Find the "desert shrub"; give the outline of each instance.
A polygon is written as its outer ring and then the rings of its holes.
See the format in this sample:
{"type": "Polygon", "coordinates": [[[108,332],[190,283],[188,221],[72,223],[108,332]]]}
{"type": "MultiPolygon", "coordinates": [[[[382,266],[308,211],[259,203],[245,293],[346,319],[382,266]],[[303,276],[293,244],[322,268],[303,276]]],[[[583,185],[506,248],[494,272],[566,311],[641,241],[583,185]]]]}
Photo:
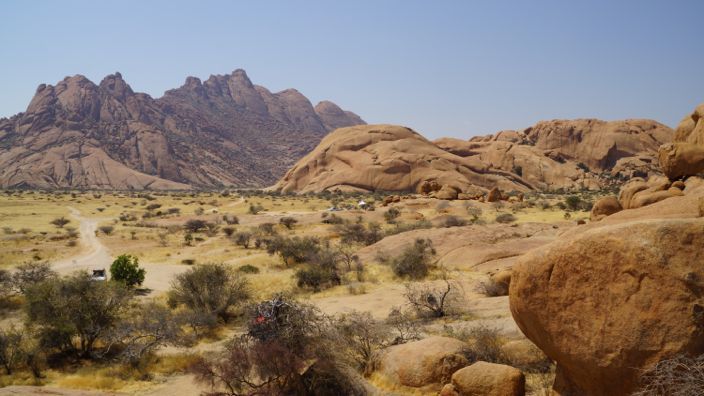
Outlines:
{"type": "Polygon", "coordinates": [[[189,265],[194,265],[196,261],[195,259],[182,259],[181,262],[182,264],[189,265]]]}
{"type": "Polygon", "coordinates": [[[458,339],[462,341],[468,342],[470,351],[469,355],[471,361],[484,361],[492,363],[506,364],[510,364],[502,349],[503,341],[497,328],[490,327],[482,324],[477,326],[454,328],[450,327],[446,328],[447,335],[458,339]]]}
{"type": "Polygon", "coordinates": [[[249,210],[248,208],[248,213],[251,214],[255,215],[266,209],[260,204],[258,204],[250,203],[249,210]]]}
{"type": "Polygon", "coordinates": [[[14,291],[25,294],[28,289],[34,285],[49,279],[55,278],[57,275],[51,268],[50,264],[46,262],[28,262],[18,266],[15,270],[11,277],[11,284],[14,291]]]}
{"type": "Polygon", "coordinates": [[[459,227],[464,226],[468,223],[465,220],[460,218],[456,216],[448,216],[443,222],[443,226],[446,227],[459,227]]]}
{"type": "Polygon", "coordinates": [[[152,203],[154,204],[148,204],[150,205],[146,206],[146,210],[151,211],[161,208],[162,205],[157,203],[152,203]]]}
{"type": "Polygon", "coordinates": [[[23,339],[23,332],[10,327],[9,329],[0,329],[0,366],[5,370],[5,374],[10,375],[24,363],[24,354],[21,347],[23,339]]]}
{"type": "Polygon", "coordinates": [[[672,358],[663,360],[656,364],[650,369],[642,372],[640,380],[641,386],[639,390],[632,395],[636,396],[649,396],[653,395],[660,396],[680,396],[697,395],[701,394],[704,387],[704,355],[693,357],[683,355],[679,355],[672,358]]]}
{"type": "Polygon", "coordinates": [[[578,210],[582,210],[585,206],[589,204],[589,203],[582,200],[582,198],[576,195],[569,195],[571,196],[567,196],[564,200],[564,204],[567,209],[574,211],[578,210]]]}
{"type": "Polygon", "coordinates": [[[179,209],[181,208],[174,208],[176,207],[167,209],[166,213],[170,215],[180,215],[181,210],[179,209]]]}
{"type": "Polygon", "coordinates": [[[504,296],[507,295],[508,289],[508,285],[503,282],[496,282],[494,279],[490,278],[488,280],[484,281],[478,283],[476,287],[476,291],[488,297],[504,296]]]}
{"type": "Polygon", "coordinates": [[[458,283],[451,280],[445,279],[443,285],[433,286],[429,284],[407,284],[404,295],[408,303],[416,312],[420,317],[433,317],[437,318],[455,314],[459,312],[464,302],[464,296],[458,283]]]}
{"type": "Polygon", "coordinates": [[[250,293],[247,280],[222,264],[205,264],[191,268],[187,271],[176,276],[168,293],[168,299],[170,307],[176,307],[182,305],[191,310],[195,311],[227,321],[231,314],[232,309],[242,305],[249,299],[250,293]]]}
{"type": "Polygon", "coordinates": [[[251,242],[252,236],[252,232],[242,231],[238,232],[233,235],[233,239],[236,245],[240,246],[246,249],[248,249],[251,242]]]}
{"type": "Polygon", "coordinates": [[[335,231],[339,234],[342,242],[345,243],[357,243],[365,245],[370,245],[377,242],[383,238],[381,228],[378,224],[370,222],[366,226],[359,222],[355,223],[348,223],[340,224],[335,227],[335,231]]]}
{"type": "Polygon", "coordinates": [[[390,312],[385,322],[392,332],[393,336],[392,345],[400,344],[421,339],[420,338],[420,328],[415,320],[414,316],[411,312],[400,307],[393,307],[390,312]]]}
{"type": "Polygon", "coordinates": [[[323,213],[323,218],[322,223],[327,224],[331,224],[335,225],[344,223],[344,219],[341,217],[334,214],[335,213],[328,215],[327,211],[323,213]]]}
{"type": "Polygon", "coordinates": [[[223,227],[222,230],[224,234],[228,237],[230,237],[234,234],[235,230],[235,228],[231,227],[223,227]]]}
{"type": "Polygon", "coordinates": [[[110,225],[105,225],[98,227],[98,230],[102,232],[103,234],[107,235],[111,235],[114,230],[114,227],[110,225]]]}
{"type": "Polygon", "coordinates": [[[295,236],[291,238],[287,238],[278,236],[270,240],[267,246],[267,252],[270,254],[278,254],[285,265],[291,265],[305,262],[309,256],[318,252],[320,248],[320,241],[318,238],[306,236],[301,238],[302,237],[295,236]]]}
{"type": "Polygon", "coordinates": [[[390,224],[393,224],[400,215],[401,214],[400,210],[395,207],[391,207],[383,215],[386,222],[390,224]]]}
{"type": "Polygon", "coordinates": [[[188,221],[184,224],[184,228],[187,232],[194,233],[198,232],[202,230],[206,229],[207,223],[205,220],[197,219],[192,219],[188,221]]]}
{"type": "Polygon", "coordinates": [[[396,223],[393,228],[387,229],[384,234],[384,237],[398,234],[400,233],[418,229],[428,229],[433,227],[432,223],[427,220],[419,220],[414,222],[408,223],[396,223]]]}
{"type": "Polygon", "coordinates": [[[247,264],[240,266],[237,271],[247,274],[258,274],[260,271],[260,269],[254,265],[247,264]]]}
{"type": "Polygon", "coordinates": [[[171,310],[164,306],[153,302],[138,304],[132,307],[116,325],[107,338],[107,345],[118,344],[120,347],[119,356],[121,360],[133,367],[143,370],[146,361],[158,348],[170,344],[179,345],[183,339],[183,335],[179,321],[174,315],[171,310]]]}
{"type": "Polygon", "coordinates": [[[205,211],[202,207],[199,207],[195,209],[194,212],[197,216],[199,216],[203,215],[205,211]]]}
{"type": "Polygon", "coordinates": [[[60,217],[51,221],[50,223],[58,228],[62,228],[66,225],[70,223],[70,220],[69,220],[64,217],[60,217]]]}
{"type": "Polygon", "coordinates": [[[219,231],[220,226],[217,224],[209,222],[206,222],[205,228],[205,232],[207,236],[212,237],[216,236],[218,231],[219,231]]]}
{"type": "Polygon", "coordinates": [[[118,218],[121,222],[136,221],[137,219],[137,217],[132,214],[126,213],[121,213],[118,218]]]}
{"type": "Polygon", "coordinates": [[[280,217],[279,223],[283,225],[288,229],[292,229],[295,224],[298,223],[298,220],[292,217],[282,217],[281,219],[280,217]]]}
{"type": "Polygon", "coordinates": [[[395,275],[399,277],[407,277],[413,279],[420,279],[426,277],[432,264],[431,261],[436,252],[432,245],[432,242],[428,239],[416,239],[413,244],[405,248],[398,257],[391,259],[390,264],[395,275]]]}
{"type": "Polygon", "coordinates": [[[495,221],[498,223],[506,224],[511,223],[516,221],[517,219],[513,214],[507,213],[503,213],[496,216],[495,221]]]}
{"type": "Polygon", "coordinates": [[[187,246],[191,246],[194,239],[193,235],[189,232],[187,232],[184,236],[184,242],[187,246]]]}
{"type": "Polygon", "coordinates": [[[374,363],[380,351],[389,344],[392,336],[390,329],[385,323],[375,320],[369,312],[362,312],[354,311],[348,314],[344,314],[338,318],[335,324],[336,330],[340,340],[340,346],[342,350],[354,364],[358,370],[366,376],[370,375],[374,368],[374,363]]]}
{"type": "Polygon", "coordinates": [[[117,323],[121,314],[125,310],[132,295],[124,285],[116,282],[94,282],[88,273],[81,272],[65,278],[50,278],[28,288],[25,293],[26,302],[25,307],[28,322],[37,328],[40,336],[40,343],[46,348],[76,353],[82,357],[90,357],[96,343],[107,335],[117,323]]]}
{"type": "Polygon", "coordinates": [[[297,271],[295,275],[298,287],[305,288],[311,288],[315,293],[322,289],[341,284],[341,280],[338,267],[341,261],[341,256],[338,250],[325,247],[316,251],[310,253],[306,258],[307,266],[297,271]]]}
{"type": "Polygon", "coordinates": [[[350,377],[349,371],[338,353],[328,320],[313,307],[279,296],[253,307],[248,334],[230,340],[222,352],[208,359],[202,359],[192,368],[198,380],[217,389],[226,389],[229,395],[258,394],[362,395],[366,393],[363,388],[350,377]]]}
{"type": "Polygon", "coordinates": [[[229,225],[235,225],[239,224],[239,219],[237,216],[233,215],[225,214],[222,218],[225,223],[229,225]]]}
{"type": "Polygon", "coordinates": [[[110,268],[111,280],[122,283],[129,287],[140,285],[144,282],[146,272],[144,268],[139,268],[139,262],[137,257],[125,254],[124,254],[117,257],[112,263],[110,268]]]}

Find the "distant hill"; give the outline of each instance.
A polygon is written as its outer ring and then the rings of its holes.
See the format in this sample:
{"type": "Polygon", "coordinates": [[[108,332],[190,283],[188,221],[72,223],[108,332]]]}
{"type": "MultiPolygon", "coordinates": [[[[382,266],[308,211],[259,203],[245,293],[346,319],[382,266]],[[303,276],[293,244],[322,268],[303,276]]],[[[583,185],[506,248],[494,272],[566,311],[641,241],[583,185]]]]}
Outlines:
{"type": "Polygon", "coordinates": [[[306,97],[293,88],[274,94],[262,86],[253,85],[243,69],[227,75],[213,75],[204,82],[189,76],[182,87],[167,91],[161,98],[155,99],[146,94],[134,92],[119,73],[107,76],[97,85],[81,75],[66,78],[55,85],[40,85],[25,112],[0,120],[0,188],[48,188],[152,189],[212,188],[224,186],[245,187],[262,187],[274,183],[289,167],[315,147],[328,132],[339,127],[365,124],[360,117],[326,100],[314,107],[306,97]]]}

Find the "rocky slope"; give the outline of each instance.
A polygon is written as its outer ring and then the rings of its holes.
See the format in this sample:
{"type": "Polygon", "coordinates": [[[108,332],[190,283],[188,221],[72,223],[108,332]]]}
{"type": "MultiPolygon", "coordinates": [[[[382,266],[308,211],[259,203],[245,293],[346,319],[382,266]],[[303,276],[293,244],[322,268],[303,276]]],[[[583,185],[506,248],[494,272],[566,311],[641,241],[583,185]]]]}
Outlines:
{"type": "Polygon", "coordinates": [[[315,107],[298,91],[291,89],[276,93],[252,84],[243,69],[228,75],[214,75],[204,82],[189,76],[183,86],[166,92],[162,98],[154,99],[145,94],[134,92],[119,73],[107,76],[97,85],[80,75],[66,78],[54,86],[41,84],[25,112],[0,121],[0,187],[54,188],[177,189],[193,187],[248,186],[265,186],[274,182],[298,159],[312,149],[333,128],[365,123],[356,114],[344,111],[331,102],[322,102],[315,107]]]}
{"type": "Polygon", "coordinates": [[[596,120],[556,120],[541,122],[523,131],[503,131],[493,135],[465,140],[445,138],[430,142],[414,131],[403,127],[387,125],[370,125],[337,130],[326,137],[315,150],[301,160],[273,187],[278,190],[303,192],[342,189],[405,191],[424,192],[429,182],[438,187],[447,186],[459,193],[476,194],[477,189],[484,190],[498,187],[503,190],[516,190],[597,189],[616,182],[615,179],[657,173],[657,150],[660,145],[672,139],[673,131],[666,126],[651,120],[631,120],[608,122],[596,120]]]}

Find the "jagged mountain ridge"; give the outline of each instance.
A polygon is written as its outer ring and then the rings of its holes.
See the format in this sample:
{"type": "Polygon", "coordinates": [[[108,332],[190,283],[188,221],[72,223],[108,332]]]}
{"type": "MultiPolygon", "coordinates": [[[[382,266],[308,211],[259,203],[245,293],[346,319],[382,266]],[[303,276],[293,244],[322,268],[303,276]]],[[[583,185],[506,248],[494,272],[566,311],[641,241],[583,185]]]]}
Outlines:
{"type": "Polygon", "coordinates": [[[324,101],[314,107],[307,98],[292,88],[274,94],[263,87],[252,84],[245,71],[239,69],[228,75],[213,75],[202,83],[197,77],[188,77],[183,86],[168,91],[160,98],[154,99],[147,94],[134,92],[118,73],[107,76],[97,85],[80,75],[65,78],[54,86],[41,83],[26,111],[0,121],[0,187],[33,188],[69,188],[154,189],[209,188],[224,186],[261,187],[273,183],[297,160],[315,147],[329,131],[338,127],[365,123],[357,114],[342,110],[332,102],[324,101]]]}

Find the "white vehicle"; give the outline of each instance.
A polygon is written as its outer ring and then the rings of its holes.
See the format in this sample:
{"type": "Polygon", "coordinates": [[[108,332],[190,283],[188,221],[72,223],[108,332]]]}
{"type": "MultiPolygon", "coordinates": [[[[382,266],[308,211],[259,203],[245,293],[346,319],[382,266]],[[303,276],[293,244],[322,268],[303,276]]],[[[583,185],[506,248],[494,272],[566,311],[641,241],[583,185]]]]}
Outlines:
{"type": "Polygon", "coordinates": [[[107,276],[106,271],[105,269],[94,269],[92,272],[91,279],[95,281],[105,281],[107,280],[107,276]]]}

